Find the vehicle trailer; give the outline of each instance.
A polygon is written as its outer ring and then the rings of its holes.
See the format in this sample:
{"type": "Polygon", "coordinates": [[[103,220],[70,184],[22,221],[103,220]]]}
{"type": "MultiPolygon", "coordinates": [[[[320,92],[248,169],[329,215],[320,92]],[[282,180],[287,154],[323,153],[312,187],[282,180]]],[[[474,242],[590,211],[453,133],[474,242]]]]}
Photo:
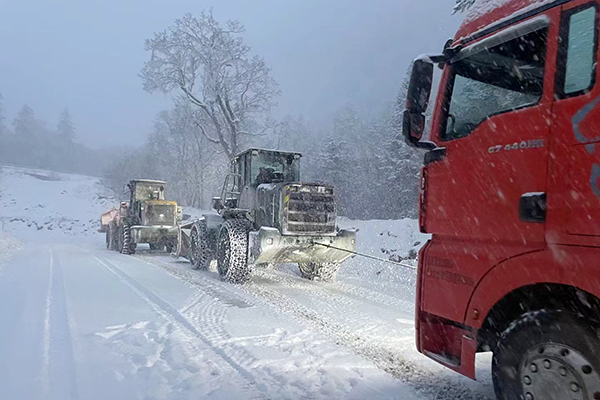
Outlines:
{"type": "Polygon", "coordinates": [[[426,150],[421,178],[419,221],[421,232],[433,234],[430,240],[420,251],[416,297],[416,343],[418,351],[468,377],[475,378],[475,354],[484,351],[493,351],[492,374],[498,399],[600,399],[600,84],[598,64],[599,1],[563,1],[511,0],[480,2],[439,56],[421,56],[414,62],[408,92],[403,128],[407,144],[426,150]],[[435,63],[443,70],[433,112],[429,141],[422,140],[435,63]]]}
{"type": "Polygon", "coordinates": [[[177,227],[181,211],[176,202],[165,200],[165,181],[136,179],[138,180],[131,180],[127,186],[130,198],[130,202],[122,202],[119,208],[114,208],[102,214],[100,232],[106,232],[106,244],[108,249],[118,251],[124,254],[134,254],[138,243],[148,243],[151,250],[161,250],[166,249],[169,253],[173,251],[177,240],[177,227]]]}
{"type": "Polygon", "coordinates": [[[196,269],[206,269],[212,260],[216,259],[218,270],[224,280],[234,283],[244,283],[250,279],[255,266],[271,266],[283,263],[298,263],[301,275],[308,279],[320,279],[326,281],[334,279],[341,263],[351,256],[355,248],[355,231],[337,229],[336,221],[337,215],[333,186],[322,183],[306,183],[300,181],[300,153],[255,149],[250,149],[236,156],[232,161],[232,172],[226,177],[220,197],[213,198],[213,205],[217,213],[205,215],[201,218],[178,227],[178,243],[175,255],[188,258],[196,269]]]}

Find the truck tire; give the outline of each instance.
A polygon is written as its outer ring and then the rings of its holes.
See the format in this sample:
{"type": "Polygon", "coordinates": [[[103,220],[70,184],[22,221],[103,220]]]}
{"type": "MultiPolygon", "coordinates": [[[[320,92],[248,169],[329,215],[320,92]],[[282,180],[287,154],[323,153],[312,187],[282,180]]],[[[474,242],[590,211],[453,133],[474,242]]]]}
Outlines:
{"type": "Polygon", "coordinates": [[[116,229],[116,236],[117,240],[116,245],[116,251],[122,253],[123,249],[123,242],[124,238],[123,229],[122,225],[118,225],[116,229]]]}
{"type": "Polygon", "coordinates": [[[578,399],[600,399],[600,342],[597,329],[592,328],[587,321],[563,312],[549,313],[545,311],[538,311],[525,314],[519,320],[515,321],[502,333],[494,352],[492,363],[492,376],[495,390],[498,400],[542,399],[547,400],[578,399]]]}
{"type": "Polygon", "coordinates": [[[207,226],[205,221],[201,220],[194,223],[190,235],[190,259],[193,269],[200,270],[207,270],[214,256],[212,253],[210,246],[207,226]]]}
{"type": "Polygon", "coordinates": [[[301,275],[305,278],[311,280],[319,279],[322,281],[329,282],[334,280],[340,267],[340,263],[300,263],[298,264],[301,275]]]}
{"type": "Polygon", "coordinates": [[[251,223],[244,219],[232,219],[226,221],[221,227],[219,233],[217,251],[217,260],[218,270],[223,280],[236,284],[242,284],[246,282],[251,278],[254,266],[247,264],[248,235],[251,229],[251,223]]]}
{"type": "Polygon", "coordinates": [[[135,244],[132,239],[130,226],[128,222],[124,221],[122,227],[122,239],[121,254],[135,254],[135,244]]]}

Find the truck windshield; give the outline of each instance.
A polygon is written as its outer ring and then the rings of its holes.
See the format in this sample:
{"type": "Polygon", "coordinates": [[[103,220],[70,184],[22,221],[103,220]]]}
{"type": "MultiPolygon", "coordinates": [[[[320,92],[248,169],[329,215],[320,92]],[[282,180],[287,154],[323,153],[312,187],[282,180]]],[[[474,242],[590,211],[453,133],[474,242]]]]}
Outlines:
{"type": "Polygon", "coordinates": [[[257,156],[252,156],[251,175],[254,185],[258,185],[266,183],[281,182],[292,182],[299,181],[299,160],[292,154],[281,154],[264,152],[260,152],[257,156]]]}
{"type": "Polygon", "coordinates": [[[446,122],[441,134],[442,140],[452,140],[469,135],[478,125],[491,116],[538,103],[542,95],[546,46],[547,29],[545,28],[530,33],[468,56],[452,63],[450,67],[452,76],[447,91],[447,97],[450,99],[445,108],[446,122]]]}

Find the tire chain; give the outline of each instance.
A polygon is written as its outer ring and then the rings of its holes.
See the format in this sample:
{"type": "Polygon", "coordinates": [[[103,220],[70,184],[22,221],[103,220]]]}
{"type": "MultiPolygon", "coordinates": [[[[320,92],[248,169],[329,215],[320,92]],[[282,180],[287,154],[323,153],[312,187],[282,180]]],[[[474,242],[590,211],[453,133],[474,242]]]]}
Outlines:
{"type": "Polygon", "coordinates": [[[206,222],[201,220],[195,223],[192,229],[190,241],[191,249],[191,262],[194,269],[199,270],[207,270],[214,256],[210,246],[206,222]]]}
{"type": "Polygon", "coordinates": [[[123,225],[123,246],[121,252],[123,254],[135,254],[135,250],[131,241],[131,230],[128,222],[124,220],[123,225]]]}
{"type": "Polygon", "coordinates": [[[218,248],[218,269],[221,276],[225,281],[236,284],[242,284],[250,280],[253,272],[253,265],[247,264],[248,235],[252,227],[250,221],[243,219],[232,219],[226,221],[222,226],[219,233],[218,248]],[[222,254],[223,250],[227,254],[222,254]]]}
{"type": "Polygon", "coordinates": [[[322,281],[329,282],[334,280],[340,267],[340,263],[299,263],[299,269],[302,276],[307,279],[312,280],[318,278],[322,281]]]}

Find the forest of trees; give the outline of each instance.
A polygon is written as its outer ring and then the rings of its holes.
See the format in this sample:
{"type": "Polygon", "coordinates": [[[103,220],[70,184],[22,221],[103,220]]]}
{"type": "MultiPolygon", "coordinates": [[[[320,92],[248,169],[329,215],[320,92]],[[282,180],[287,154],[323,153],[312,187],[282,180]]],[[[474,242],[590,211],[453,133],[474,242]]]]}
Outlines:
{"type": "Polygon", "coordinates": [[[23,105],[16,115],[12,123],[8,123],[4,115],[3,99],[0,93],[0,164],[47,169],[55,171],[86,174],[100,177],[110,162],[99,151],[91,149],[77,142],[76,128],[73,123],[71,113],[66,109],[59,115],[57,125],[53,128],[36,117],[33,109],[27,105],[23,105]]]}
{"type": "Polygon", "coordinates": [[[151,55],[140,73],[145,91],[175,94],[176,99],[171,110],[165,111],[156,116],[153,132],[142,147],[119,158],[105,171],[106,184],[117,191],[132,177],[162,178],[168,181],[169,196],[184,205],[206,209],[210,207],[210,199],[219,193],[232,156],[251,146],[303,152],[302,173],[303,181],[326,181],[334,184],[339,198],[339,215],[360,219],[416,217],[418,186],[422,154],[406,145],[400,133],[407,81],[399,89],[397,99],[390,99],[389,106],[376,118],[366,119],[350,105],[338,111],[332,120],[316,127],[301,117],[290,116],[279,121],[272,119],[271,110],[280,91],[263,59],[251,53],[242,36],[244,29],[238,21],[229,21],[223,26],[208,11],[197,16],[186,15],[166,30],[146,41],[146,49],[151,55]]]}

